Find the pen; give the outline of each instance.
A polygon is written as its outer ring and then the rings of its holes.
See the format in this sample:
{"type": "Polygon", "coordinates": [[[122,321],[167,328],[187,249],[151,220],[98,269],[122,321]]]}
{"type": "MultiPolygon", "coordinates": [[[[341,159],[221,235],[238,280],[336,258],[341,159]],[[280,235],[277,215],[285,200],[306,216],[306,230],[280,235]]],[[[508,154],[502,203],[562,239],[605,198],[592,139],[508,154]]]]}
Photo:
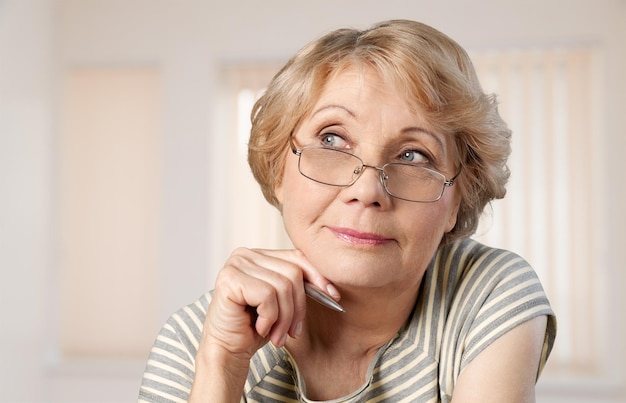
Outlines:
{"type": "Polygon", "coordinates": [[[308,282],[304,282],[305,294],[317,302],[333,310],[340,312],[345,312],[344,308],[329,296],[315,286],[308,282]]]}

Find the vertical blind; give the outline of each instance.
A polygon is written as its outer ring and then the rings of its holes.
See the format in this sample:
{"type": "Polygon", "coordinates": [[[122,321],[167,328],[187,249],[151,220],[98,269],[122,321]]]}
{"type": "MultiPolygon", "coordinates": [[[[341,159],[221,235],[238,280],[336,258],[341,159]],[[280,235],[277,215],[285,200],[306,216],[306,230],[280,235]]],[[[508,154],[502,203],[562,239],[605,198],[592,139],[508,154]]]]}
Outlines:
{"type": "Polygon", "coordinates": [[[597,111],[599,97],[594,93],[599,78],[598,57],[591,48],[569,48],[479,53],[472,56],[485,90],[499,95],[500,112],[513,131],[513,150],[509,163],[512,173],[506,198],[493,203],[483,219],[476,237],[487,244],[512,250],[524,256],[538,272],[557,315],[559,331],[557,344],[547,370],[554,373],[599,374],[601,357],[603,300],[606,294],[601,292],[603,277],[601,211],[605,196],[602,167],[602,143],[597,111]]]}

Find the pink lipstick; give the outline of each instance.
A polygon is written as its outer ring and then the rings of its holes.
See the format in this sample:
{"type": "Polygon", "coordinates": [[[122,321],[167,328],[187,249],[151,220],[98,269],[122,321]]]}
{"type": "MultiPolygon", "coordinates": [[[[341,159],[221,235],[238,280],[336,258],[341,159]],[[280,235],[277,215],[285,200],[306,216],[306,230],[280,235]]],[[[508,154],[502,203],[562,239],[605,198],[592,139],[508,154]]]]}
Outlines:
{"type": "Polygon", "coordinates": [[[381,245],[387,243],[390,239],[379,235],[374,233],[362,232],[355,230],[347,228],[329,228],[337,237],[349,243],[360,245],[381,245]]]}

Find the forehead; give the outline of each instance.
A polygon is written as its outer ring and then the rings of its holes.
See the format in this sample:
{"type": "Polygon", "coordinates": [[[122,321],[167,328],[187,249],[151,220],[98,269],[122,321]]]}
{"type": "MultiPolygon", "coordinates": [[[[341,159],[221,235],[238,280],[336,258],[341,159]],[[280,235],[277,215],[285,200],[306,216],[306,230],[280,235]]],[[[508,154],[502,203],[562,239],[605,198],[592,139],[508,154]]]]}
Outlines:
{"type": "Polygon", "coordinates": [[[417,105],[407,91],[403,90],[400,80],[380,68],[375,67],[366,62],[360,61],[354,62],[346,62],[338,66],[328,75],[319,92],[317,99],[313,103],[330,90],[335,90],[339,87],[344,86],[362,86],[367,85],[377,90],[380,95],[386,95],[392,98],[396,98],[397,102],[406,104],[406,106],[413,105],[412,108],[417,109],[417,105]]]}
{"type": "Polygon", "coordinates": [[[381,120],[407,126],[417,125],[435,131],[429,121],[425,113],[418,107],[416,102],[411,102],[406,92],[397,83],[382,75],[379,70],[363,63],[361,64],[351,64],[335,70],[328,78],[313,101],[310,108],[307,118],[313,117],[320,113],[327,111],[332,111],[348,113],[356,121],[369,125],[381,120]]]}

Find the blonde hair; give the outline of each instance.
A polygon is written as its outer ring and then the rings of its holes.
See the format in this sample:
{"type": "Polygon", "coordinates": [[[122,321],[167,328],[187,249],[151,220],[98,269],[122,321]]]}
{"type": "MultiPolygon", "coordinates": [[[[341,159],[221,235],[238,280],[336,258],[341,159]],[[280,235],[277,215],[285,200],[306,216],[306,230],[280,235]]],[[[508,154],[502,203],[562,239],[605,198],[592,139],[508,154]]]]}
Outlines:
{"type": "Polygon", "coordinates": [[[462,172],[454,186],[459,186],[460,202],[456,225],[446,236],[444,242],[473,234],[486,204],[505,195],[505,186],[510,174],[506,164],[510,151],[510,130],[498,114],[495,96],[483,92],[470,59],[464,49],[446,35],[425,24],[406,20],[392,20],[379,23],[367,30],[341,29],[331,32],[301,49],[274,77],[252,111],[252,128],[249,144],[248,161],[266,199],[273,205],[281,208],[273,190],[281,181],[290,137],[313,106],[329,78],[348,67],[362,62],[372,67],[403,91],[407,101],[416,107],[434,127],[452,138],[458,154],[454,165],[462,172]]]}

